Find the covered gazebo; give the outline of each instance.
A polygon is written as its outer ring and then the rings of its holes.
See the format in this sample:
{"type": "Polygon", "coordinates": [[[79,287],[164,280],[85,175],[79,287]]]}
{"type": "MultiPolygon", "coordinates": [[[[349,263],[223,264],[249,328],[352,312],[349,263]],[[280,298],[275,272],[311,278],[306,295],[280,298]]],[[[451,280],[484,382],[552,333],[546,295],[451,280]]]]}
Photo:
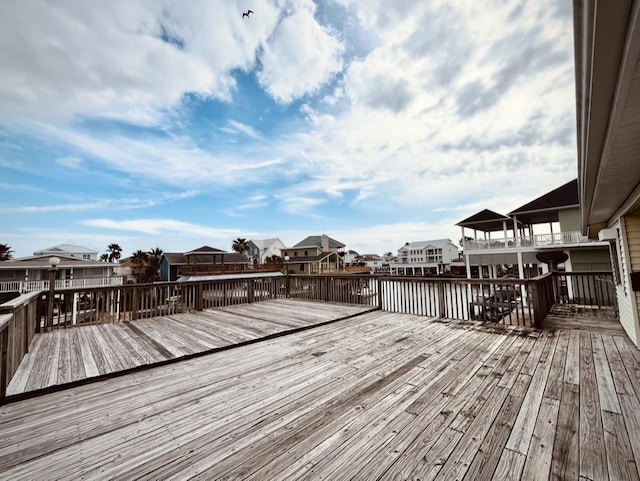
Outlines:
{"type": "Polygon", "coordinates": [[[474,251],[473,257],[478,266],[479,278],[483,278],[483,266],[487,266],[488,277],[493,278],[497,277],[497,271],[496,266],[504,264],[518,266],[518,274],[520,278],[525,278],[524,263],[530,259],[523,259],[523,252],[512,247],[517,247],[528,240],[524,234],[526,226],[518,220],[488,209],[485,209],[457,223],[461,228],[467,276],[471,279],[471,261],[469,251],[474,251]],[[468,230],[472,230],[472,236],[468,235],[468,230]]]}

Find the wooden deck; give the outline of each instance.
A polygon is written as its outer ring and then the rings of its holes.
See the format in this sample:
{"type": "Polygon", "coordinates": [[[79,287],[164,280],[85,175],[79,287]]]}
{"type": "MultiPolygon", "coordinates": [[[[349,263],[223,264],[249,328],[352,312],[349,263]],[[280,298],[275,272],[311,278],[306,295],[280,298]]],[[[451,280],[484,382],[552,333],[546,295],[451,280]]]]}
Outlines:
{"type": "Polygon", "coordinates": [[[7,388],[7,395],[10,396],[128,370],[169,360],[182,358],[342,318],[371,310],[369,307],[300,301],[289,299],[281,299],[252,304],[245,304],[187,314],[180,314],[112,324],[101,324],[63,329],[36,335],[27,354],[7,388]]]}
{"type": "Polygon", "coordinates": [[[356,480],[533,480],[638,480],[640,461],[640,353],[626,337],[577,330],[535,331],[375,311],[297,333],[5,405],[0,408],[0,478],[15,480],[51,479],[356,480]]]}

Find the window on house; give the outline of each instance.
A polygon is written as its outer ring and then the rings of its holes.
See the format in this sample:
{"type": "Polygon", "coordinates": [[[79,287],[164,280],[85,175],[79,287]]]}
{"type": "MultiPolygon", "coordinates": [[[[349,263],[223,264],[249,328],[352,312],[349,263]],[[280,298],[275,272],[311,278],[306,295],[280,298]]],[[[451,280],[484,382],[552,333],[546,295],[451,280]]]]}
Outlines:
{"type": "Polygon", "coordinates": [[[5,280],[14,280],[15,278],[15,271],[7,270],[0,270],[0,279],[5,280]]]}
{"type": "Polygon", "coordinates": [[[304,253],[305,256],[308,256],[308,251],[305,250],[304,253]]]}
{"type": "Polygon", "coordinates": [[[298,256],[297,255],[297,251],[294,251],[294,257],[298,256]]]}
{"type": "Polygon", "coordinates": [[[302,263],[300,265],[300,272],[304,272],[305,270],[305,265],[306,264],[302,263]]]}

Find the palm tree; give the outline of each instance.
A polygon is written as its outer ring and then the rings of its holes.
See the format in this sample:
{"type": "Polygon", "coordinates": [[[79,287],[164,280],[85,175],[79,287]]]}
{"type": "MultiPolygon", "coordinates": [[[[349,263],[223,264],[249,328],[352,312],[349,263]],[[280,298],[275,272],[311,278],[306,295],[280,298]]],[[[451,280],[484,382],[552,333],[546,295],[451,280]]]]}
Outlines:
{"type": "Polygon", "coordinates": [[[148,253],[148,265],[146,271],[146,282],[152,282],[160,280],[160,269],[161,261],[163,254],[163,250],[158,247],[151,249],[148,253]]]}
{"type": "Polygon", "coordinates": [[[283,258],[282,257],[277,255],[272,255],[274,256],[270,256],[266,257],[264,263],[267,264],[282,266],[283,262],[283,258]]]}
{"type": "Polygon", "coordinates": [[[108,244],[108,248],[109,262],[116,262],[120,259],[121,255],[122,249],[120,245],[116,243],[108,244]]]}
{"type": "Polygon", "coordinates": [[[238,238],[232,242],[232,250],[235,252],[242,254],[243,254],[250,249],[249,248],[248,243],[246,238],[238,238]]]}
{"type": "Polygon", "coordinates": [[[12,253],[13,252],[11,248],[8,244],[0,244],[0,261],[5,261],[10,260],[13,258],[12,253]]]}
{"type": "Polygon", "coordinates": [[[134,267],[140,268],[145,266],[147,264],[148,260],[148,254],[140,249],[138,250],[132,254],[131,261],[134,267]]]}
{"type": "Polygon", "coordinates": [[[109,260],[109,254],[105,253],[103,253],[102,255],[101,253],[99,260],[104,262],[108,262],[109,260]]]}

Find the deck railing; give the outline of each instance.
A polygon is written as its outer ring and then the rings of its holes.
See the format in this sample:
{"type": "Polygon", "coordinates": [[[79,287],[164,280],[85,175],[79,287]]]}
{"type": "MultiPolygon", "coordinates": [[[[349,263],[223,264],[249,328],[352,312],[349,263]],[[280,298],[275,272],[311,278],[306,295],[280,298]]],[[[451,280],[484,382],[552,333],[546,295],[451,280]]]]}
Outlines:
{"type": "MultiPolygon", "coordinates": [[[[37,324],[37,330],[43,330],[80,325],[125,321],[191,312],[211,308],[266,300],[285,295],[286,291],[285,277],[281,276],[252,278],[180,282],[170,282],[113,286],[100,288],[72,289],[56,291],[50,301],[49,292],[42,292],[42,300],[45,305],[52,303],[53,318],[42,317],[37,324]]],[[[47,308],[41,312],[48,312],[47,308]]]]}
{"type": "Polygon", "coordinates": [[[600,241],[590,239],[577,230],[557,233],[539,234],[531,236],[509,237],[489,240],[481,239],[464,241],[464,250],[467,251],[524,247],[544,248],[549,247],[596,243],[600,241]]]}
{"type": "Polygon", "coordinates": [[[56,290],[51,298],[48,291],[26,294],[0,306],[0,340],[1,348],[0,377],[0,404],[10,380],[27,351],[35,333],[78,325],[129,321],[278,298],[290,298],[365,305],[391,312],[464,320],[480,320],[515,326],[538,327],[555,304],[573,304],[598,308],[616,308],[616,299],[611,272],[593,272],[588,273],[550,273],[531,279],[457,279],[377,276],[352,274],[311,276],[287,276],[279,275],[250,278],[78,288],[56,290]]]}
{"type": "Polygon", "coordinates": [[[37,329],[43,330],[86,324],[124,321],[168,315],[230,305],[284,297],[330,302],[360,304],[394,312],[463,320],[479,319],[526,327],[539,326],[555,304],[575,304],[599,307],[615,307],[615,293],[610,272],[589,273],[550,273],[531,279],[461,279],[377,276],[352,274],[271,276],[255,278],[160,283],[57,290],[51,300],[53,306],[49,309],[49,292],[42,292],[43,316],[37,323],[37,329]],[[53,312],[53,316],[46,319],[46,312],[53,312]]]}
{"type": "MultiPolygon", "coordinates": [[[[113,277],[90,278],[68,279],[60,279],[55,281],[55,290],[64,289],[92,287],[117,286],[123,284],[123,278],[119,276],[113,277]]],[[[0,292],[14,292],[25,293],[48,290],[50,286],[50,280],[37,280],[35,281],[8,281],[0,282],[0,292]]]]}
{"type": "Polygon", "coordinates": [[[7,386],[22,360],[27,353],[36,330],[36,324],[34,320],[40,318],[38,310],[40,305],[40,293],[29,293],[0,305],[0,350],[1,354],[0,363],[0,402],[5,396],[7,386]]]}

